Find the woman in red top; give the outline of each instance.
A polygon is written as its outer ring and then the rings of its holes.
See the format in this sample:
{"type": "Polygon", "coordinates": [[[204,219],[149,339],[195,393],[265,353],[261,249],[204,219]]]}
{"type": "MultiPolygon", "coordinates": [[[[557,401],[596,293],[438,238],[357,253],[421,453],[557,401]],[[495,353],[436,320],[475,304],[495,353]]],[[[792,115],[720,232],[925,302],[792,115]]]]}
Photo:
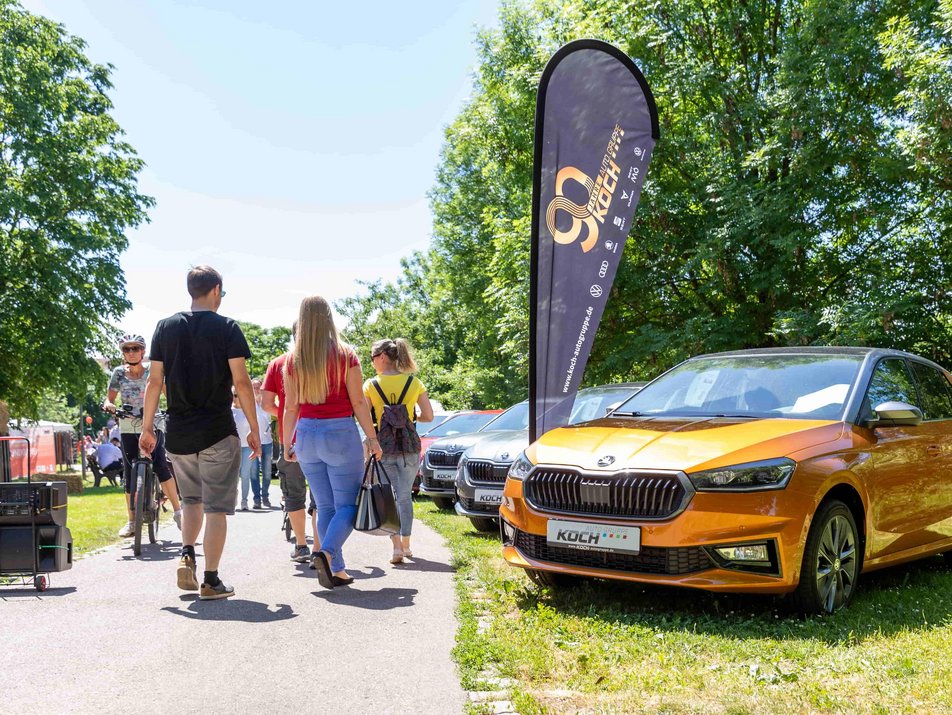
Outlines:
{"type": "Polygon", "coordinates": [[[285,454],[289,460],[299,462],[317,503],[318,530],[321,547],[311,555],[311,567],[317,569],[319,582],[326,588],[348,584],[353,581],[346,573],[341,547],[352,532],[356,511],[356,501],[363,474],[363,451],[354,418],[359,422],[367,438],[368,449],[379,458],[382,453],[363,393],[360,365],[354,350],[339,338],[328,303],[318,295],[303,299],[301,303],[295,347],[285,366],[286,403],[283,436],[285,454]]]}

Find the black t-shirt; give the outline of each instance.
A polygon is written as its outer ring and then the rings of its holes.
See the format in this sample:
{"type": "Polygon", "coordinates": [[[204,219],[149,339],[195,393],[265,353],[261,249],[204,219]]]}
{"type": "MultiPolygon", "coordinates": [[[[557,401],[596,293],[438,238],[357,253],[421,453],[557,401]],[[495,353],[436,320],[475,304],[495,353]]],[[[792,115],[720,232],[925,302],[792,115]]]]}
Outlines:
{"type": "Polygon", "coordinates": [[[238,435],[231,410],[232,400],[232,379],[228,359],[251,356],[248,344],[238,324],[233,320],[211,311],[179,312],[159,322],[152,338],[150,360],[163,363],[169,416],[166,431],[166,450],[176,454],[193,454],[208,448],[229,435],[238,435]]]}

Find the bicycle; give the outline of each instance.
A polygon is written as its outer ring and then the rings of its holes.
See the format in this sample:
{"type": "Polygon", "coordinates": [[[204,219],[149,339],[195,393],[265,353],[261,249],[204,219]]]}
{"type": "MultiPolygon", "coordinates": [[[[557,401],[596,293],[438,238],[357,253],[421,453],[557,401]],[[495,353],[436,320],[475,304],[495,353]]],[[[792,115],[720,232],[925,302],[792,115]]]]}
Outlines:
{"type": "MultiPolygon", "coordinates": [[[[158,480],[155,475],[150,457],[146,457],[141,455],[133,461],[131,471],[131,490],[130,499],[132,500],[134,517],[133,526],[133,554],[138,557],[141,553],[142,529],[143,523],[147,524],[149,543],[154,545],[157,541],[158,524],[160,512],[165,510],[164,502],[165,498],[158,480]]],[[[130,418],[134,425],[141,425],[141,417],[134,414],[130,406],[115,410],[118,417],[130,418]]]]}

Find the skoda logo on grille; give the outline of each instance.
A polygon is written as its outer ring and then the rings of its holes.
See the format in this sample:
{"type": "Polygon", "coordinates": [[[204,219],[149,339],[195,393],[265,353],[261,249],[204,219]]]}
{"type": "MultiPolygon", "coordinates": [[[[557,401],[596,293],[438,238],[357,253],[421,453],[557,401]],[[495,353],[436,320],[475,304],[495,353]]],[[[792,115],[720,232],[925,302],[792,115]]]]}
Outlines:
{"type": "Polygon", "coordinates": [[[500,454],[500,459],[504,461],[509,459],[510,457],[510,453],[508,452],[504,452],[500,454]]]}
{"type": "Polygon", "coordinates": [[[597,465],[603,467],[609,466],[615,462],[615,457],[612,455],[605,455],[597,460],[597,465]]]}

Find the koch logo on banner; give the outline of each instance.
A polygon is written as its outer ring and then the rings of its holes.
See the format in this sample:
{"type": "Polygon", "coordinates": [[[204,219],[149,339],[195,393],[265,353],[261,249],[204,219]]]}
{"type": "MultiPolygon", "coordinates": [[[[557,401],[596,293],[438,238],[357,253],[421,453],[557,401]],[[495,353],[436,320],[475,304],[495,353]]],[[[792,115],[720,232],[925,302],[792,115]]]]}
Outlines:
{"type": "Polygon", "coordinates": [[[530,290],[530,437],[533,441],[550,429],[566,424],[590,353],[592,341],[604,311],[633,220],[655,142],[659,136],[657,109],[646,80],[630,58],[613,46],[594,40],[580,40],[564,46],[550,59],[540,82],[536,113],[530,290]]]}

